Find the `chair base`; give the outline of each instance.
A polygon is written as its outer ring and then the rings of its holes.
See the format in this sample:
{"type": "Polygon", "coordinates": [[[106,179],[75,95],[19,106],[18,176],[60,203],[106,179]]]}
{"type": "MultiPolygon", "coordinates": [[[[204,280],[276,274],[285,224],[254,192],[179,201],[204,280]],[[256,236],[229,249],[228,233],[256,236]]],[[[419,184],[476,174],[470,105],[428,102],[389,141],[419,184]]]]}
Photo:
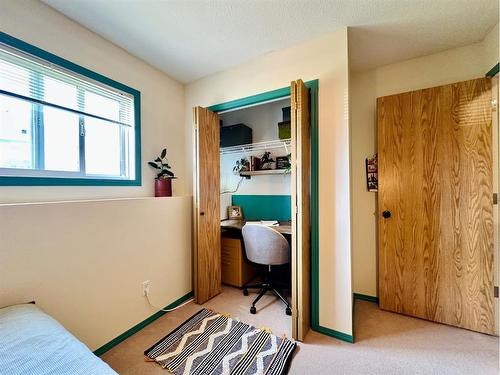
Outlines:
{"type": "Polygon", "coordinates": [[[252,289],[257,288],[261,289],[258,295],[253,302],[250,308],[250,313],[255,315],[257,311],[255,305],[262,297],[266,292],[270,291],[278,297],[286,306],[285,311],[286,315],[292,315],[291,308],[290,304],[274,286],[271,282],[267,281],[266,282],[258,284],[245,285],[243,288],[243,295],[247,296],[249,295],[248,288],[252,289]]]}

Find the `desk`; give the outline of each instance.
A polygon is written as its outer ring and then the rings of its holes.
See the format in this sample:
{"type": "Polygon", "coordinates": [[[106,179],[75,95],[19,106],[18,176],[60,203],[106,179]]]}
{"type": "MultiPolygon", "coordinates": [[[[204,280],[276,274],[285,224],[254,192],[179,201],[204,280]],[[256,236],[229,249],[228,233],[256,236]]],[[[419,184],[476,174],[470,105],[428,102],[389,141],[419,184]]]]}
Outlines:
{"type": "MultiPolygon", "coordinates": [[[[222,220],[221,223],[221,228],[224,229],[232,229],[241,230],[246,223],[246,221],[244,220],[239,220],[229,219],[227,220],[222,220]]],[[[271,226],[269,227],[283,234],[287,235],[291,235],[292,231],[291,222],[279,222],[279,226],[271,226]]]]}
{"type": "MultiPolygon", "coordinates": [[[[221,246],[221,264],[222,282],[229,285],[241,287],[253,278],[257,272],[257,267],[247,260],[244,250],[244,245],[241,236],[241,230],[246,223],[246,220],[237,220],[231,219],[221,221],[221,229],[226,229],[226,234],[222,233],[221,246]]],[[[269,226],[281,233],[289,239],[292,233],[291,222],[280,222],[278,226],[269,226]]]]}

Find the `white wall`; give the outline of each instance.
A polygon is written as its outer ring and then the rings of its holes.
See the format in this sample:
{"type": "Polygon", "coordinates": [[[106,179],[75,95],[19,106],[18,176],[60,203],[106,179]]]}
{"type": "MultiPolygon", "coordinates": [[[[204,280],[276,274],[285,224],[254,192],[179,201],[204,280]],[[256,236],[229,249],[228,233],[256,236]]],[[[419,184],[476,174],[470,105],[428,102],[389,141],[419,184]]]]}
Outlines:
{"type": "MultiPolygon", "coordinates": [[[[278,132],[278,122],[282,122],[282,108],[290,105],[290,100],[286,99],[221,114],[221,118],[225,126],[243,123],[252,128],[252,134],[254,143],[279,139],[278,132]]],[[[291,182],[290,175],[262,175],[260,176],[255,176],[249,179],[243,179],[238,190],[235,194],[254,195],[291,195],[291,182]]],[[[256,156],[260,157],[264,151],[258,151],[252,154],[238,153],[225,155],[221,155],[221,191],[234,191],[241,179],[238,174],[233,173],[233,168],[235,165],[236,161],[244,157],[248,159],[250,155],[256,156]]],[[[221,219],[227,218],[227,206],[231,205],[231,193],[221,194],[221,219]]],[[[273,158],[287,155],[287,150],[283,147],[277,149],[269,150],[272,154],[273,158]]]]}
{"type": "Polygon", "coordinates": [[[218,73],[187,85],[186,90],[186,125],[189,140],[187,157],[192,158],[192,106],[208,106],[288,86],[292,80],[300,78],[305,81],[319,79],[319,246],[319,322],[322,326],[349,334],[352,334],[352,304],[351,271],[349,161],[349,103],[347,47],[347,29],[280,51],[272,53],[224,72],[218,73]]]}
{"type": "Polygon", "coordinates": [[[498,24],[488,35],[483,42],[381,67],[369,71],[352,73],[350,77],[351,133],[352,188],[353,228],[353,282],[354,292],[373,296],[377,296],[377,270],[376,193],[366,191],[365,158],[376,153],[376,98],[383,96],[436,86],[481,77],[498,62],[498,24]]]}
{"type": "Polygon", "coordinates": [[[185,189],[185,176],[189,173],[185,161],[185,140],[184,87],[169,77],[38,1],[28,0],[2,0],[0,14],[1,31],[32,44],[141,91],[142,129],[143,184],[139,187],[0,187],[0,203],[66,201],[57,203],[0,206],[0,306],[34,300],[93,349],[97,348],[153,314],[155,310],[148,307],[141,293],[141,282],[148,279],[154,281],[152,298],[158,306],[165,306],[191,290],[191,200],[190,196],[164,199],[143,198],[153,196],[153,171],[147,168],[146,161],[155,156],[165,144],[169,150],[171,164],[181,179],[174,181],[174,195],[190,195],[190,189],[185,189]],[[103,198],[132,198],[115,201],[99,200],[103,198]],[[92,202],[68,202],[81,199],[92,199],[92,202]]]}
{"type": "Polygon", "coordinates": [[[223,122],[223,126],[228,126],[240,123],[243,123],[252,128],[253,143],[274,140],[279,140],[278,129],[278,122],[282,122],[282,108],[290,106],[290,98],[281,100],[275,101],[228,112],[223,113],[219,116],[223,122]]]}

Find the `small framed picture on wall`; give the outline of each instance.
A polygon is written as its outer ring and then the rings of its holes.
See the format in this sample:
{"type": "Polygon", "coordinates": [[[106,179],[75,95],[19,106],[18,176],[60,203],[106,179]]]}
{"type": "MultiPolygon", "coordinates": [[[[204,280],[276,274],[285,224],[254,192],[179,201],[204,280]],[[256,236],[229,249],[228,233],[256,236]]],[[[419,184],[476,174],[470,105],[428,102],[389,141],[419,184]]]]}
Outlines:
{"type": "Polygon", "coordinates": [[[237,220],[241,220],[243,219],[242,208],[239,206],[228,206],[228,218],[230,219],[237,220]]]}
{"type": "Polygon", "coordinates": [[[369,158],[366,159],[366,166],[367,184],[367,188],[369,192],[377,192],[378,190],[378,162],[376,153],[373,157],[369,158]]]}

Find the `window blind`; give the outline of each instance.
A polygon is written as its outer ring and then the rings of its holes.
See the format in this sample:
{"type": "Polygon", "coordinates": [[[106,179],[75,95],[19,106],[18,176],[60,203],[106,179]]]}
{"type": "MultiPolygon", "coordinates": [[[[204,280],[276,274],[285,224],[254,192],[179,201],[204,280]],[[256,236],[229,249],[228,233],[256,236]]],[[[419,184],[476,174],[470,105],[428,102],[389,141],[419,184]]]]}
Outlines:
{"type": "Polygon", "coordinates": [[[80,77],[74,72],[69,72],[64,69],[49,62],[22,52],[0,43],[0,94],[18,98],[32,102],[54,107],[75,113],[118,124],[125,126],[132,127],[134,123],[134,100],[132,95],[90,80],[86,77],[80,77]]]}

